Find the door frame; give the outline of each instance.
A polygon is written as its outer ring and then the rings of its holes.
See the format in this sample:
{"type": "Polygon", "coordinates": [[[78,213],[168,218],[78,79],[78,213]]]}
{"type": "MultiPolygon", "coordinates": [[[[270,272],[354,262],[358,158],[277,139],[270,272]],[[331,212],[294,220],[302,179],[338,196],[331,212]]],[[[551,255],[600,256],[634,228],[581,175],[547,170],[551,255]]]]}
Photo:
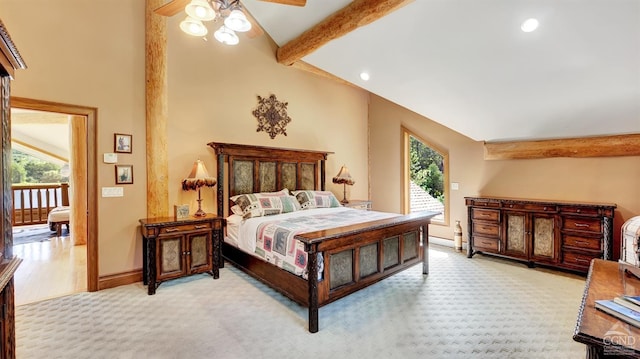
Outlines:
{"type": "Polygon", "coordinates": [[[97,146],[96,139],[97,117],[97,108],[67,104],[19,97],[10,97],[10,107],[49,112],[53,112],[84,117],[86,122],[87,160],[87,212],[86,216],[87,224],[87,290],[93,292],[98,290],[98,226],[97,215],[98,211],[97,178],[97,146]]]}

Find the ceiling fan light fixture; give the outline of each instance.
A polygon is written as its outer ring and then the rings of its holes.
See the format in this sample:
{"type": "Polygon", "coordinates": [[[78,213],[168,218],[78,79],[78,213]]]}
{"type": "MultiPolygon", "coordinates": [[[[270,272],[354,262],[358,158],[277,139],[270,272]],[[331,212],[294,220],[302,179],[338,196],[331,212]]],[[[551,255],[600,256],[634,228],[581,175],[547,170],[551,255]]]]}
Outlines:
{"type": "Polygon", "coordinates": [[[238,9],[233,9],[229,14],[224,21],[225,26],[230,29],[234,31],[241,32],[245,32],[250,30],[252,25],[248,20],[246,16],[242,11],[238,9]]]}
{"type": "Polygon", "coordinates": [[[188,16],[180,23],[180,27],[182,31],[192,36],[204,36],[208,33],[207,29],[201,21],[188,16]]]}
{"type": "Polygon", "coordinates": [[[191,17],[198,20],[203,21],[208,21],[212,20],[216,17],[216,13],[206,0],[192,0],[185,8],[185,12],[191,17]]]}
{"type": "Polygon", "coordinates": [[[235,45],[239,43],[239,39],[238,37],[234,32],[234,31],[228,28],[224,25],[223,24],[214,34],[214,38],[220,42],[224,44],[231,45],[235,45]]]}

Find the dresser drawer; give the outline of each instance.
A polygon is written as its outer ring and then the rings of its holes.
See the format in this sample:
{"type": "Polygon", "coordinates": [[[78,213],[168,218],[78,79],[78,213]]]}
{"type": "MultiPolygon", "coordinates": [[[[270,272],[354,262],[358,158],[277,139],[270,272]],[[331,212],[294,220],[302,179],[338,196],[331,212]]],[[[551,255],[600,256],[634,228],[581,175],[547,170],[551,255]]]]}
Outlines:
{"type": "Polygon", "coordinates": [[[563,259],[562,264],[581,269],[588,270],[591,260],[595,258],[595,257],[584,254],[564,251],[563,255],[563,259]]]}
{"type": "Polygon", "coordinates": [[[566,246],[571,247],[588,249],[595,250],[601,250],[601,239],[597,238],[590,238],[564,234],[562,236],[562,241],[563,247],[566,246]]]}
{"type": "Polygon", "coordinates": [[[473,233],[476,234],[483,234],[485,235],[499,237],[500,227],[497,223],[483,222],[475,222],[474,220],[473,225],[473,233]]]}
{"type": "Polygon", "coordinates": [[[559,211],[563,214],[573,214],[589,216],[598,216],[599,212],[598,208],[591,207],[573,206],[561,206],[559,211]]]}
{"type": "Polygon", "coordinates": [[[499,252],[499,240],[494,238],[488,238],[480,236],[473,236],[473,247],[481,251],[485,250],[497,253],[499,252]]]}
{"type": "Polygon", "coordinates": [[[563,229],[600,233],[602,228],[601,221],[599,218],[584,218],[568,217],[563,218],[563,229]]]}
{"type": "Polygon", "coordinates": [[[211,222],[206,222],[202,223],[195,223],[180,225],[164,227],[160,228],[160,234],[171,234],[180,232],[184,232],[198,230],[211,229],[211,222]]]}
{"type": "Polygon", "coordinates": [[[475,219],[490,221],[498,221],[500,212],[497,210],[485,209],[473,208],[472,211],[472,218],[475,219]]]}
{"type": "Polygon", "coordinates": [[[523,210],[527,211],[546,212],[552,213],[557,211],[557,207],[553,205],[547,204],[525,203],[509,203],[504,206],[505,209],[523,210]]]}

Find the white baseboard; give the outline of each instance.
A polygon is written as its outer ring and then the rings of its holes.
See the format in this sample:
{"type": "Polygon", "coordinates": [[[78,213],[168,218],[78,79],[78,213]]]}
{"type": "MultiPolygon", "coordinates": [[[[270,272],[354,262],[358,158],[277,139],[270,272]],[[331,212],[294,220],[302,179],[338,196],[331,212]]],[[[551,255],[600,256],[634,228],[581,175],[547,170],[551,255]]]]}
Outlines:
{"type": "MultiPolygon", "coordinates": [[[[454,248],[454,241],[449,239],[439,237],[429,236],[429,243],[448,247],[454,248]]],[[[464,241],[462,245],[464,251],[465,250],[467,246],[465,242],[464,241]]]]}

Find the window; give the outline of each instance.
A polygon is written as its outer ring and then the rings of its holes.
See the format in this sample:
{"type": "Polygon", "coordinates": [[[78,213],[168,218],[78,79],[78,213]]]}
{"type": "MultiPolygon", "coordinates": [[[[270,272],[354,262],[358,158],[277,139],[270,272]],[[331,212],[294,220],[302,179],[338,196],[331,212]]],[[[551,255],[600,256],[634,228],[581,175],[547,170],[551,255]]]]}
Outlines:
{"type": "Polygon", "coordinates": [[[448,225],[448,153],[433,143],[421,138],[407,130],[403,128],[403,161],[404,165],[403,172],[403,206],[404,212],[408,213],[427,210],[441,212],[441,214],[432,218],[432,223],[448,225]]]}

